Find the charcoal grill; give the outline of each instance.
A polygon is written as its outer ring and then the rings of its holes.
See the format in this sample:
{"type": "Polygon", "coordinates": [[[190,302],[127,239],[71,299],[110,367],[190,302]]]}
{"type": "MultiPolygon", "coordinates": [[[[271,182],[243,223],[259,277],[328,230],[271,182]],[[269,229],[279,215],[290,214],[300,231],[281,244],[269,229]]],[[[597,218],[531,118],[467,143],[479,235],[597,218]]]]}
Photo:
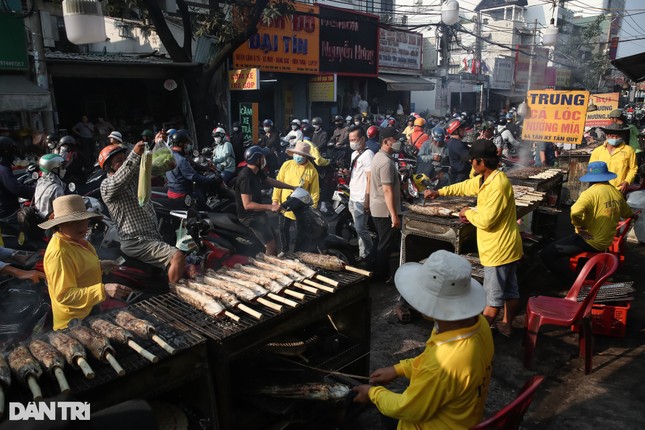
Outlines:
{"type": "MultiPolygon", "coordinates": [[[[594,300],[594,303],[604,303],[620,301],[620,302],[629,301],[634,299],[633,294],[637,291],[633,286],[633,282],[624,282],[620,283],[607,283],[601,286],[594,300]]],[[[580,302],[583,301],[589,293],[591,286],[583,286],[580,291],[576,301],[580,302]]]]}
{"type": "Polygon", "coordinates": [[[536,191],[541,191],[545,192],[551,190],[555,190],[559,194],[561,189],[564,177],[562,173],[559,173],[548,179],[531,179],[523,177],[509,177],[511,184],[529,187],[536,191]]]}

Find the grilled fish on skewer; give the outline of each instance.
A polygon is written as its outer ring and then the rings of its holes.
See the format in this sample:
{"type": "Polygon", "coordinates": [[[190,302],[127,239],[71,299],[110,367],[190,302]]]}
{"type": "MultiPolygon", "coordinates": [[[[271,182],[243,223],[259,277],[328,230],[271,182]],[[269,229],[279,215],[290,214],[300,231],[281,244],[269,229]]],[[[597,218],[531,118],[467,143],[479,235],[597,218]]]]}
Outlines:
{"type": "Polygon", "coordinates": [[[212,276],[210,277],[223,280],[229,283],[222,286],[223,288],[227,288],[232,292],[236,294],[235,287],[247,288],[257,295],[254,300],[263,305],[278,311],[282,311],[282,306],[263,298],[268,294],[268,291],[259,285],[252,282],[246,281],[230,276],[222,275],[212,271],[208,271],[206,276],[212,276]]]}
{"type": "Polygon", "coordinates": [[[301,262],[297,260],[293,260],[284,258],[279,258],[274,256],[270,256],[265,254],[258,254],[258,259],[262,260],[268,263],[276,265],[283,265],[283,266],[294,270],[300,273],[304,276],[308,278],[314,277],[316,274],[316,272],[301,262]]]}
{"type": "Polygon", "coordinates": [[[118,325],[144,338],[149,337],[170,354],[174,354],[176,350],[157,334],[157,330],[153,324],[146,320],[138,318],[129,312],[125,311],[118,311],[115,315],[115,320],[118,325]]]}
{"type": "Polygon", "coordinates": [[[298,258],[298,259],[308,264],[311,264],[317,267],[320,267],[327,270],[336,271],[341,271],[345,268],[345,263],[337,257],[327,255],[304,252],[299,252],[295,254],[298,258]]]}
{"type": "Polygon", "coordinates": [[[75,339],[59,331],[49,333],[49,341],[51,345],[55,347],[58,351],[62,353],[69,364],[75,367],[80,367],[86,378],[91,379],[95,376],[94,372],[87,361],[86,351],[82,344],[75,339]]]}
{"type": "Polygon", "coordinates": [[[285,267],[280,267],[274,264],[268,263],[251,258],[249,258],[249,262],[253,265],[262,269],[269,271],[276,271],[281,273],[287,276],[295,281],[302,281],[306,277],[298,272],[292,269],[285,267]]]}
{"type": "Polygon", "coordinates": [[[272,271],[267,271],[251,265],[242,265],[238,264],[234,266],[237,271],[243,272],[258,276],[264,276],[276,282],[285,288],[290,286],[294,283],[292,279],[280,273],[272,271]]]}
{"type": "Polygon", "coordinates": [[[115,351],[107,339],[85,326],[78,326],[70,329],[69,334],[83,344],[92,354],[96,359],[108,362],[119,376],[123,376],[126,372],[115,359],[115,351]]]}
{"type": "Polygon", "coordinates": [[[151,353],[134,341],[134,335],[127,330],[101,318],[96,318],[90,322],[90,327],[98,333],[115,342],[122,344],[127,345],[145,358],[154,363],[158,362],[158,357],[151,353]]]}
{"type": "Polygon", "coordinates": [[[42,371],[41,367],[35,358],[30,353],[28,349],[23,345],[19,345],[8,354],[7,360],[10,368],[17,378],[24,383],[28,385],[32,393],[33,399],[37,401],[42,399],[42,392],[36,380],[42,375],[42,371]]]}
{"type": "Polygon", "coordinates": [[[182,300],[194,307],[201,310],[208,315],[215,317],[219,317],[224,311],[224,306],[219,302],[211,297],[204,294],[179,285],[173,285],[171,288],[182,300]]]}
{"type": "Polygon", "coordinates": [[[238,270],[234,270],[226,268],[223,268],[218,271],[218,273],[235,278],[251,282],[260,285],[269,291],[273,293],[277,293],[281,292],[284,287],[282,285],[275,281],[266,277],[256,275],[238,270]]]}
{"type": "Polygon", "coordinates": [[[11,384],[11,371],[7,362],[2,354],[0,354],[0,417],[2,417],[4,413],[5,397],[5,391],[11,384]]]}
{"type": "Polygon", "coordinates": [[[252,301],[262,295],[250,289],[229,281],[221,279],[218,277],[210,276],[208,271],[207,274],[201,279],[205,284],[220,288],[233,294],[241,300],[246,301],[252,301]]]}
{"type": "MultiPolygon", "coordinates": [[[[201,282],[185,280],[183,284],[187,287],[201,293],[212,297],[224,305],[225,308],[230,309],[238,308],[241,304],[238,298],[233,294],[225,290],[201,282]]],[[[241,318],[231,312],[225,311],[225,315],[237,322],[241,318]]],[[[243,305],[240,310],[246,311],[243,305]]],[[[257,318],[259,317],[254,312],[253,316],[257,318]]],[[[261,318],[261,314],[258,313],[261,318]]]]}
{"type": "Polygon", "coordinates": [[[350,387],[342,384],[332,384],[309,383],[305,384],[280,386],[272,386],[264,387],[258,390],[258,394],[274,397],[296,399],[303,399],[329,401],[339,401],[345,399],[351,391],[350,387]]]}
{"type": "Polygon", "coordinates": [[[57,380],[61,393],[67,393],[71,390],[64,374],[63,370],[65,363],[65,359],[61,353],[51,345],[41,340],[32,340],[29,345],[29,349],[32,354],[46,370],[53,374],[57,380]]]}

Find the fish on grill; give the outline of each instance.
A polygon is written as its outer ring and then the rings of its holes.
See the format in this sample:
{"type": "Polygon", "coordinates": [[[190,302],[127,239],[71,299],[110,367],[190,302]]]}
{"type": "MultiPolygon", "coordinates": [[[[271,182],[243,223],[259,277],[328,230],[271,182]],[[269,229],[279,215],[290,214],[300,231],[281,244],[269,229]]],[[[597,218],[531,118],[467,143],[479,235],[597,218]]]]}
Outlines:
{"type": "Polygon", "coordinates": [[[83,344],[97,360],[108,362],[119,376],[123,376],[126,372],[115,359],[115,351],[114,349],[106,337],[100,335],[94,331],[87,327],[80,325],[69,329],[69,334],[83,344]]]}
{"type": "Polygon", "coordinates": [[[42,375],[42,368],[38,362],[24,345],[20,345],[9,352],[7,359],[9,367],[18,380],[28,385],[32,393],[33,398],[35,401],[43,399],[42,392],[36,380],[42,375]]]}
{"type": "Polygon", "coordinates": [[[508,178],[521,179],[528,179],[528,177],[541,173],[549,169],[548,167],[534,167],[528,166],[530,167],[524,167],[513,169],[509,171],[505,172],[508,178]]]}
{"type": "Polygon", "coordinates": [[[261,269],[269,271],[276,271],[283,274],[287,276],[295,281],[301,281],[306,277],[298,272],[292,269],[285,267],[281,267],[274,264],[261,261],[251,258],[249,258],[249,262],[253,265],[261,269]]]}
{"type": "Polygon", "coordinates": [[[218,273],[235,278],[255,283],[263,287],[269,291],[274,293],[278,293],[282,291],[284,287],[281,284],[274,280],[258,274],[253,274],[249,272],[245,272],[240,270],[236,270],[227,268],[222,268],[216,273],[218,273]]]}
{"type": "Polygon", "coordinates": [[[268,396],[281,398],[298,399],[318,400],[325,401],[339,401],[347,398],[351,390],[347,385],[341,384],[306,383],[302,384],[281,386],[269,386],[260,388],[256,393],[268,396]]]}
{"type": "Polygon", "coordinates": [[[214,317],[220,317],[223,313],[225,309],[221,303],[210,296],[177,284],[178,285],[171,286],[171,290],[177,294],[182,301],[202,311],[208,315],[214,317]]]}
{"type": "Polygon", "coordinates": [[[294,283],[292,279],[280,273],[272,271],[267,271],[263,270],[251,265],[246,265],[236,264],[234,267],[237,272],[242,272],[261,277],[265,277],[274,281],[280,285],[285,288],[290,286],[294,283]]]}
{"type": "Polygon", "coordinates": [[[49,341],[51,345],[55,347],[58,351],[62,353],[65,358],[70,365],[80,368],[84,374],[89,379],[94,378],[95,374],[87,361],[86,351],[82,344],[75,339],[60,331],[49,332],[49,341]]]}
{"type": "Polygon", "coordinates": [[[419,205],[409,204],[405,204],[406,208],[410,211],[417,214],[429,216],[450,217],[454,214],[459,212],[463,206],[458,208],[452,207],[445,207],[439,204],[419,205]]]}
{"type": "Polygon", "coordinates": [[[37,359],[40,364],[56,378],[61,392],[63,393],[67,393],[71,390],[65,376],[63,370],[65,363],[65,359],[59,351],[51,345],[41,340],[36,339],[29,343],[29,350],[33,356],[37,359]]]}
{"type": "Polygon", "coordinates": [[[308,264],[328,270],[333,271],[341,271],[345,269],[345,264],[340,258],[333,256],[313,253],[305,252],[297,252],[296,255],[298,259],[308,264]]]}
{"type": "Polygon", "coordinates": [[[243,294],[246,296],[251,296],[246,290],[251,291],[255,297],[251,300],[278,311],[282,310],[282,306],[263,298],[269,294],[269,291],[257,284],[253,282],[246,281],[237,277],[224,275],[220,273],[209,270],[204,277],[205,281],[208,278],[213,278],[225,281],[220,287],[228,290],[244,300],[248,300],[240,295],[243,294]]]}
{"type": "Polygon", "coordinates": [[[257,258],[271,264],[278,265],[282,265],[298,272],[304,276],[308,278],[314,277],[316,275],[316,271],[315,271],[299,261],[285,258],[279,258],[274,256],[270,256],[266,254],[258,254],[257,258]]]}
{"type": "MultiPolygon", "coordinates": [[[[143,338],[149,337],[166,351],[170,354],[176,353],[176,349],[170,345],[161,337],[157,334],[157,330],[152,323],[144,319],[138,318],[131,313],[130,312],[121,310],[116,312],[115,316],[115,320],[118,325],[130,331],[143,338]]],[[[214,311],[217,306],[222,307],[217,301],[216,304],[208,308],[214,311]]]]}
{"type": "MultiPolygon", "coordinates": [[[[261,319],[262,314],[249,308],[240,302],[236,295],[226,290],[201,282],[188,280],[184,280],[183,285],[197,292],[210,296],[219,301],[228,309],[238,309],[256,318],[261,319]]],[[[225,315],[237,322],[240,320],[240,317],[230,312],[225,311],[225,315]]]]}
{"type": "Polygon", "coordinates": [[[5,360],[4,355],[0,354],[0,417],[4,416],[5,395],[5,391],[11,384],[11,371],[8,364],[5,360]]]}
{"type": "Polygon", "coordinates": [[[100,318],[95,318],[90,323],[90,327],[99,334],[107,338],[112,341],[122,344],[127,345],[145,358],[154,363],[158,362],[158,357],[151,353],[134,341],[134,337],[131,332],[104,319],[100,318]]]}

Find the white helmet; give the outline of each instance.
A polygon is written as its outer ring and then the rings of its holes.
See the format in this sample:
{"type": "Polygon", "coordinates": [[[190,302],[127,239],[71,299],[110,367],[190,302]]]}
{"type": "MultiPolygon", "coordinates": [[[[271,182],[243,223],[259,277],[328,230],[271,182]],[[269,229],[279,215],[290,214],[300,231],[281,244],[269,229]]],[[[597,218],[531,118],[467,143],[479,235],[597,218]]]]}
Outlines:
{"type": "Polygon", "coordinates": [[[120,143],[123,143],[123,138],[121,133],[117,131],[112,131],[108,136],[108,138],[112,138],[116,140],[120,143]]]}
{"type": "Polygon", "coordinates": [[[290,124],[292,125],[295,124],[299,126],[301,125],[301,121],[297,119],[293,119],[290,124]]]}
{"type": "Polygon", "coordinates": [[[310,123],[308,119],[304,118],[306,119],[302,119],[301,122],[303,124],[308,124],[310,123]]]}

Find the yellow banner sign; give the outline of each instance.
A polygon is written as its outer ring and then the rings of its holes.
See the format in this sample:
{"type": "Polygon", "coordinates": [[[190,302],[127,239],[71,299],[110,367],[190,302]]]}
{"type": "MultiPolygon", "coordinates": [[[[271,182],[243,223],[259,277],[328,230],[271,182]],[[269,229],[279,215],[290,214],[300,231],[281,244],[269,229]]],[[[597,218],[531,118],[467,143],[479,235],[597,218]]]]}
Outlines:
{"type": "Polygon", "coordinates": [[[259,69],[255,68],[250,69],[243,69],[233,70],[229,71],[229,90],[257,90],[260,88],[259,75],[259,69]]]}
{"type": "Polygon", "coordinates": [[[620,93],[606,93],[602,94],[591,94],[591,104],[597,105],[597,110],[593,111],[587,113],[585,127],[600,127],[609,125],[611,121],[609,118],[609,113],[613,110],[618,109],[619,97],[620,93]]]}
{"type": "Polygon", "coordinates": [[[529,91],[527,95],[527,101],[530,111],[524,121],[522,133],[522,139],[526,140],[559,143],[578,144],[582,143],[589,95],[589,91],[561,91],[545,90],[543,91],[529,91]]]}
{"type": "Polygon", "coordinates": [[[233,67],[240,68],[258,67],[263,71],[295,73],[318,74],[319,70],[319,30],[319,6],[294,3],[295,11],[302,13],[276,18],[268,24],[258,24],[258,31],[233,53],[233,67]]]}
{"type": "Polygon", "coordinates": [[[336,74],[324,74],[309,79],[309,98],[311,102],[336,102],[336,74]]]}

